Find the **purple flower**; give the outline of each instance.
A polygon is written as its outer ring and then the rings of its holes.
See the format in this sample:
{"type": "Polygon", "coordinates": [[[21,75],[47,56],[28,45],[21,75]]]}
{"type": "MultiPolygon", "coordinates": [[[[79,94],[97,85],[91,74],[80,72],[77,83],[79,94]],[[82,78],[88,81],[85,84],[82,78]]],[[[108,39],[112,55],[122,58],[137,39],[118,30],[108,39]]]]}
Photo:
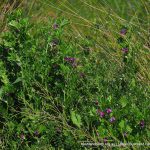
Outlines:
{"type": "Polygon", "coordinates": [[[35,136],[38,136],[39,134],[40,133],[36,130],[34,133],[35,136]]]}
{"type": "Polygon", "coordinates": [[[53,23],[53,29],[56,30],[59,28],[59,25],[55,23],[54,25],[53,23]]]}
{"type": "Polygon", "coordinates": [[[101,111],[99,114],[102,119],[105,115],[105,113],[101,111]]]}
{"type": "Polygon", "coordinates": [[[121,35],[125,35],[127,33],[127,29],[123,28],[124,29],[121,29],[120,33],[121,35]]]}
{"type": "Polygon", "coordinates": [[[103,139],[104,144],[108,142],[108,139],[106,138],[103,139]]]}
{"type": "Polygon", "coordinates": [[[143,128],[144,128],[145,124],[144,120],[141,120],[140,123],[140,127],[143,128]]]}
{"type": "Polygon", "coordinates": [[[24,140],[25,139],[25,135],[23,134],[20,135],[21,140],[24,140]]]}
{"type": "Polygon", "coordinates": [[[65,57],[64,59],[65,61],[70,63],[73,64],[74,64],[76,59],[71,57],[65,57]]]}
{"type": "Polygon", "coordinates": [[[126,53],[128,52],[128,48],[122,48],[122,50],[125,54],[126,53]]]}
{"type": "Polygon", "coordinates": [[[106,109],[107,114],[109,114],[113,111],[109,108],[106,109]]]}
{"type": "Polygon", "coordinates": [[[115,122],[116,118],[115,120],[115,117],[111,117],[109,121],[112,123],[115,122]]]}

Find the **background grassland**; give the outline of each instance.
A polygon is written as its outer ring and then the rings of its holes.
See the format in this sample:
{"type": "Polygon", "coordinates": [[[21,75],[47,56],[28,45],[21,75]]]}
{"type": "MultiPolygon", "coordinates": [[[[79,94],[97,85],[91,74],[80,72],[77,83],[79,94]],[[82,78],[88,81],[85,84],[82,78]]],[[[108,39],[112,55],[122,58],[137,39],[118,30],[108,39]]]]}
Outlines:
{"type": "MultiPolygon", "coordinates": [[[[17,1],[2,0],[0,5],[0,82],[0,149],[54,149],[58,148],[67,149],[86,149],[86,147],[82,147],[79,141],[84,141],[118,143],[122,142],[143,143],[148,143],[150,138],[150,120],[149,120],[150,81],[150,0],[134,0],[130,1],[116,0],[35,0],[15,0],[17,1]],[[124,36],[119,32],[123,29],[127,31],[124,36]],[[105,111],[109,108],[113,111],[109,114],[105,111]],[[127,48],[128,52],[124,53],[122,48],[127,48]],[[115,117],[115,122],[110,121],[111,117],[115,117]],[[101,116],[99,112],[104,112],[106,116],[101,116]]],[[[136,146],[128,146],[127,149],[137,149],[136,146]]],[[[140,148],[148,149],[148,145],[140,148]]]]}

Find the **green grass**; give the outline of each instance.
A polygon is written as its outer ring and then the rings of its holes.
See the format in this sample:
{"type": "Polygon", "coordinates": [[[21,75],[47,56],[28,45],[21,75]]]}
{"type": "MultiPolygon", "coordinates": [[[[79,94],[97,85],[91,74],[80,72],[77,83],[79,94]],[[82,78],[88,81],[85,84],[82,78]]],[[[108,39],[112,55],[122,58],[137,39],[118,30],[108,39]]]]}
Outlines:
{"type": "MultiPolygon", "coordinates": [[[[67,150],[71,149],[75,150],[82,149],[94,149],[94,147],[81,146],[81,143],[85,141],[104,144],[134,143],[146,143],[142,146],[134,145],[126,145],[124,149],[148,149],[148,145],[150,138],[150,124],[149,115],[150,85],[149,50],[150,52],[149,33],[149,21],[150,5],[148,0],[131,1],[113,0],[76,0],[51,1],[45,0],[33,0],[29,2],[25,0],[16,3],[15,1],[10,4],[8,0],[0,2],[0,8],[1,12],[0,18],[1,22],[0,39],[0,138],[0,149],[9,150],[20,150],[29,149],[33,150],[62,149],[67,150]],[[124,33],[120,33],[124,29],[124,33]]],[[[96,147],[101,148],[108,149],[108,145],[96,147]]],[[[115,147],[112,149],[123,149],[122,147],[115,147]]]]}

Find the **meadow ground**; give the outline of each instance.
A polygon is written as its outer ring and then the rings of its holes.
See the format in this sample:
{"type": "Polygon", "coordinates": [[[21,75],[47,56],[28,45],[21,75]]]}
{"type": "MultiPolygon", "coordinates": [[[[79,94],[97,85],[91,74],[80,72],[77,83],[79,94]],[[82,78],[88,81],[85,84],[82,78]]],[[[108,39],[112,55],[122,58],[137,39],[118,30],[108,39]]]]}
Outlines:
{"type": "Polygon", "coordinates": [[[1,0],[0,3],[0,103],[0,149],[5,150],[45,150],[62,149],[66,150],[93,149],[111,149],[115,150],[126,149],[140,150],[149,149],[150,145],[150,67],[150,0],[134,0],[130,1],[116,0],[32,0],[1,0]]]}

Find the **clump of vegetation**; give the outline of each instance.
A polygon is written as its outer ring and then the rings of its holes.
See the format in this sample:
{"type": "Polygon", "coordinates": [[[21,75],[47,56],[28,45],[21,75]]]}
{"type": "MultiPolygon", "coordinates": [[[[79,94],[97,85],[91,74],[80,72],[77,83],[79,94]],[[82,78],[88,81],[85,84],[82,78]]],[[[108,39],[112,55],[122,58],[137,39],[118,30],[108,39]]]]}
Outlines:
{"type": "MultiPolygon", "coordinates": [[[[149,124],[149,82],[145,83],[139,76],[141,75],[141,67],[138,60],[141,55],[140,51],[143,48],[141,43],[134,43],[135,39],[140,38],[133,33],[139,28],[134,29],[132,24],[119,24],[116,30],[119,33],[114,33],[113,38],[104,33],[102,40],[102,44],[97,41],[97,33],[101,27],[98,23],[94,24],[91,29],[94,36],[88,34],[84,37],[81,36],[75,37],[71,21],[65,17],[54,18],[48,17],[48,21],[37,24],[24,15],[24,14],[19,8],[6,17],[6,26],[0,37],[0,124],[0,149],[12,149],[16,150],[27,149],[54,149],[58,148],[67,149],[84,149],[81,141],[89,141],[95,143],[101,143],[105,144],[110,143],[148,143],[150,137],[149,124]]],[[[132,145],[127,145],[128,148],[135,147],[132,145]]],[[[103,148],[104,144],[99,147],[103,148]]],[[[113,27],[108,25],[108,28],[113,27]]]]}

